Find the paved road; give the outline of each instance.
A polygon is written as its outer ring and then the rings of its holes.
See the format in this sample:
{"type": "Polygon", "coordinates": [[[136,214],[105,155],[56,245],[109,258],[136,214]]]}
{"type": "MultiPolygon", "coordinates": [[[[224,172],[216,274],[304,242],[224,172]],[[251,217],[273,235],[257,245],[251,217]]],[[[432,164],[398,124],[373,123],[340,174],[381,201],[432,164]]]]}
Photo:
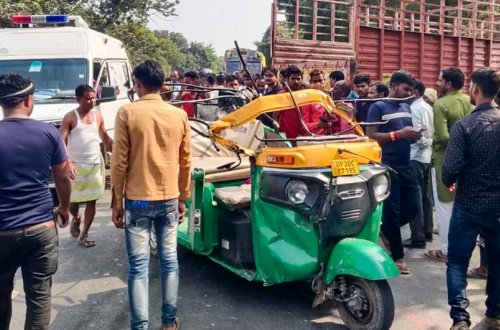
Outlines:
{"type": "MultiPolygon", "coordinates": [[[[327,308],[311,309],[312,295],[307,283],[296,283],[264,288],[257,283],[250,283],[231,274],[212,262],[181,248],[179,252],[181,275],[179,298],[179,312],[182,330],[215,329],[346,329],[334,310],[327,308]]],[[[53,308],[51,328],[64,330],[73,329],[128,329],[128,307],[126,283],[127,261],[125,257],[124,232],[114,228],[110,220],[109,195],[107,190],[106,198],[98,203],[98,213],[90,235],[96,242],[96,247],[84,249],[69,234],[68,228],[60,231],[60,256],[59,269],[54,278],[53,289],[53,308]]],[[[396,313],[393,329],[409,330],[430,329],[449,329],[450,325],[446,295],[444,264],[427,260],[423,255],[423,250],[413,250],[408,253],[409,263],[413,271],[413,275],[392,279],[390,283],[395,297],[396,313]]],[[[153,259],[150,277],[150,309],[151,329],[160,329],[159,292],[159,267],[153,259]]],[[[485,282],[480,280],[470,280],[468,293],[471,300],[470,310],[473,322],[479,322],[484,310],[484,294],[485,282]]],[[[14,303],[14,312],[11,329],[22,329],[24,321],[24,300],[21,277],[17,273],[14,303]]],[[[478,259],[476,254],[473,263],[477,265],[478,259]]]]}

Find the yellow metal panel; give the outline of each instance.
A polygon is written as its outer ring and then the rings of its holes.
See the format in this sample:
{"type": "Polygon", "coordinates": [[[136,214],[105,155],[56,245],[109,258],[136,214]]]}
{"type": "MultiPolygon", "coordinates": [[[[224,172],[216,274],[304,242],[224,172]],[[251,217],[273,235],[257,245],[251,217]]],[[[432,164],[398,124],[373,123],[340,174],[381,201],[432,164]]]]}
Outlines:
{"type": "Polygon", "coordinates": [[[333,142],[303,146],[292,148],[264,148],[261,153],[257,155],[256,162],[258,166],[268,167],[289,168],[310,168],[331,167],[333,159],[356,159],[359,164],[367,164],[371,160],[377,162],[381,162],[381,150],[378,144],[374,141],[360,141],[356,142],[350,141],[344,142],[333,142]],[[294,163],[290,165],[270,163],[267,161],[269,157],[275,157],[278,156],[291,156],[295,159],[294,163]],[[354,154],[362,155],[363,157],[355,155],[354,154]]]}

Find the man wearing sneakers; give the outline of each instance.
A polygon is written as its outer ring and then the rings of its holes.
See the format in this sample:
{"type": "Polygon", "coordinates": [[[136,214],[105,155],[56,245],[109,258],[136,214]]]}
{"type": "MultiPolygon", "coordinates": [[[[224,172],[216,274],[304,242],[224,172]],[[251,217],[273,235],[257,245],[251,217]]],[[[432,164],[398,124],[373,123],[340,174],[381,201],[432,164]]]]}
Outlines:
{"type": "Polygon", "coordinates": [[[80,85],[75,89],[75,93],[79,107],[73,111],[67,113],[63,119],[60,130],[63,141],[66,143],[69,160],[69,174],[72,181],[72,190],[70,202],[70,212],[73,218],[71,222],[70,230],[72,237],[78,237],[82,247],[94,247],[96,242],[88,239],[88,233],[96,212],[96,201],[103,197],[104,183],[104,165],[101,155],[100,142],[104,143],[106,150],[111,151],[113,141],[106,133],[102,116],[94,110],[96,97],[94,89],[88,85],[80,85]],[[80,231],[81,218],[79,212],[80,203],[85,203],[83,231],[80,231]]]}

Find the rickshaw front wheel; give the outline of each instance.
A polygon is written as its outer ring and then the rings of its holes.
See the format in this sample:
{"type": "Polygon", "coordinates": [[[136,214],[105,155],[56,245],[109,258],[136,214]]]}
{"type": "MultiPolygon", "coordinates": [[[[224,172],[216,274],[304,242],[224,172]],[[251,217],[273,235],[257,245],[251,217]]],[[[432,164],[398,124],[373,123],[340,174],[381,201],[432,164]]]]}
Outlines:
{"type": "Polygon", "coordinates": [[[365,330],[385,330],[391,327],[394,317],[394,301],[391,289],[387,281],[385,280],[372,281],[356,277],[347,277],[345,278],[349,292],[354,298],[344,302],[339,303],[338,308],[341,317],[348,329],[365,330]]]}

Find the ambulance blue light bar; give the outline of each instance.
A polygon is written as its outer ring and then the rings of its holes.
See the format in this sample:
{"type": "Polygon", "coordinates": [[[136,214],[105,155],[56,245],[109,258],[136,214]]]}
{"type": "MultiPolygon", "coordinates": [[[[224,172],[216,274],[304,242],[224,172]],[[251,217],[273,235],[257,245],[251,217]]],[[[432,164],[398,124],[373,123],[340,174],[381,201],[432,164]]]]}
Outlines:
{"type": "Polygon", "coordinates": [[[12,17],[12,24],[46,24],[69,23],[69,15],[17,15],[12,17]]]}

